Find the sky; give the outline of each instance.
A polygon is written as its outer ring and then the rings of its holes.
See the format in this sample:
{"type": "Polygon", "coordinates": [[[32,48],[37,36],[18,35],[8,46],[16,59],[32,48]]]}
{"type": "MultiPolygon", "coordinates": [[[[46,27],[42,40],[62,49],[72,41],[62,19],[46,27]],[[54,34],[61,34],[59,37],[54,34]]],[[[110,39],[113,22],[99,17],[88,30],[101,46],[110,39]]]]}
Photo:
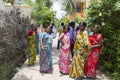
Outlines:
{"type": "Polygon", "coordinates": [[[60,19],[67,13],[61,9],[62,7],[62,0],[53,0],[53,4],[52,8],[55,12],[56,10],[56,18],[60,19]]]}

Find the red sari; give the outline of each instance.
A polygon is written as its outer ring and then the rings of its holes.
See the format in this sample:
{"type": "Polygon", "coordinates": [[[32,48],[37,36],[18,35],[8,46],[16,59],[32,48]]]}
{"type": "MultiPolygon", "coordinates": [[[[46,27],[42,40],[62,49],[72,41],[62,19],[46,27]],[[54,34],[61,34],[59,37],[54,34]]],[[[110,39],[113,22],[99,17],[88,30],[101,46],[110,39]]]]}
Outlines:
{"type": "MultiPolygon", "coordinates": [[[[96,47],[98,48],[93,48],[88,55],[88,56],[85,63],[85,71],[84,69],[85,73],[85,76],[88,77],[96,77],[96,70],[98,61],[99,55],[101,51],[101,47],[96,47]]],[[[103,40],[103,38],[101,34],[94,35],[94,34],[89,37],[89,38],[91,45],[95,45],[100,44],[103,40]]]]}

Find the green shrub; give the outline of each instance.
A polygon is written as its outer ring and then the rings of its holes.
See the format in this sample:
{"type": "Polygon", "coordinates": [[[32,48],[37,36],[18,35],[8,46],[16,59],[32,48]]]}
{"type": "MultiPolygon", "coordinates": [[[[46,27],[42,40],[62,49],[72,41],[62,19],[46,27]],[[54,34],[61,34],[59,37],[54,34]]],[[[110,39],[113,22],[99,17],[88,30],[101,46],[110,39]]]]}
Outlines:
{"type": "Polygon", "coordinates": [[[51,0],[36,0],[36,3],[33,5],[35,5],[33,9],[34,9],[31,14],[31,18],[35,20],[35,22],[36,20],[38,24],[43,24],[44,28],[45,27],[52,22],[54,22],[55,18],[55,12],[50,9],[50,6],[53,4],[49,1],[51,0]]]}

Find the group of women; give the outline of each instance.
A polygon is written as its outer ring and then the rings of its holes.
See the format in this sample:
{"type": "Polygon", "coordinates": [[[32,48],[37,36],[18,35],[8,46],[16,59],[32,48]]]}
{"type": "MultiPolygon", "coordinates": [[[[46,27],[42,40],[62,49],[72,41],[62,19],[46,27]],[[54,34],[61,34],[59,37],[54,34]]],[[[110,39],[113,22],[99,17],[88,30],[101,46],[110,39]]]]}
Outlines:
{"type": "MultiPolygon", "coordinates": [[[[98,25],[94,25],[91,30],[92,30],[92,34],[89,36],[88,37],[88,32],[89,31],[85,30],[87,26],[87,23],[83,22],[80,22],[78,27],[77,31],[73,29],[74,32],[72,33],[75,33],[74,44],[75,45],[71,45],[70,36],[70,28],[68,24],[64,24],[62,28],[62,32],[60,33],[58,41],[60,42],[59,57],[59,63],[58,61],[59,69],[60,73],[64,75],[69,74],[69,76],[76,79],[76,78],[91,77],[96,77],[96,70],[99,57],[99,55],[101,51],[103,44],[103,39],[102,34],[98,33],[99,27],[98,25]],[[70,59],[71,47],[73,47],[73,53],[72,51],[73,56],[72,59],[70,59]]],[[[51,27],[49,26],[46,28],[45,28],[40,37],[40,47],[41,51],[40,52],[40,73],[51,73],[53,72],[52,57],[51,51],[52,47],[53,39],[54,37],[52,33],[51,35],[51,27]]],[[[29,50],[32,51],[34,50],[29,50]]]]}
{"type": "Polygon", "coordinates": [[[80,22],[79,25],[79,30],[76,31],[74,30],[75,35],[74,46],[73,50],[74,54],[70,63],[70,54],[69,54],[71,50],[70,49],[70,36],[69,27],[68,25],[64,25],[63,28],[63,34],[62,32],[59,38],[60,43],[61,43],[60,47],[59,62],[59,68],[61,73],[64,74],[69,74],[70,77],[75,78],[92,77],[96,77],[96,71],[99,55],[101,51],[103,44],[103,39],[102,34],[98,33],[99,27],[98,25],[94,25],[92,28],[92,32],[94,32],[89,36],[88,37],[88,32],[89,31],[85,30],[87,25],[88,24],[84,22],[80,22]]]}
{"type": "Polygon", "coordinates": [[[85,77],[96,77],[96,71],[98,60],[99,55],[101,50],[101,48],[103,45],[103,40],[102,35],[98,33],[99,28],[98,25],[94,25],[92,29],[93,33],[92,35],[88,36],[88,32],[85,30],[86,26],[86,23],[85,22],[81,22],[79,25],[80,27],[80,31],[78,32],[77,33],[74,46],[74,56],[70,66],[70,71],[69,73],[70,77],[76,77],[74,78],[85,77]]]}

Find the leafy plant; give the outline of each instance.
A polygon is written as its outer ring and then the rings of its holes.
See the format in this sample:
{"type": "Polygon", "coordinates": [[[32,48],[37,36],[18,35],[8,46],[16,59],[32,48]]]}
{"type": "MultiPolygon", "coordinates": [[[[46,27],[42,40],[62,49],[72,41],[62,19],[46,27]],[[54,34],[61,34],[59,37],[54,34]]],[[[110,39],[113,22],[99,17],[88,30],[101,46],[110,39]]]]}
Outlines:
{"type": "Polygon", "coordinates": [[[4,2],[13,4],[14,2],[14,0],[3,0],[4,2]]]}
{"type": "Polygon", "coordinates": [[[67,23],[71,22],[70,21],[66,15],[65,17],[64,17],[60,20],[60,24],[62,22],[67,23]]]}
{"type": "Polygon", "coordinates": [[[34,5],[34,10],[31,14],[31,18],[32,18],[37,21],[38,24],[43,24],[44,26],[45,27],[52,22],[54,22],[55,16],[55,12],[51,11],[50,6],[51,8],[52,2],[49,0],[36,0],[35,6],[36,5],[35,7],[34,5]],[[46,24],[47,24],[47,25],[46,26],[46,24]]]}

